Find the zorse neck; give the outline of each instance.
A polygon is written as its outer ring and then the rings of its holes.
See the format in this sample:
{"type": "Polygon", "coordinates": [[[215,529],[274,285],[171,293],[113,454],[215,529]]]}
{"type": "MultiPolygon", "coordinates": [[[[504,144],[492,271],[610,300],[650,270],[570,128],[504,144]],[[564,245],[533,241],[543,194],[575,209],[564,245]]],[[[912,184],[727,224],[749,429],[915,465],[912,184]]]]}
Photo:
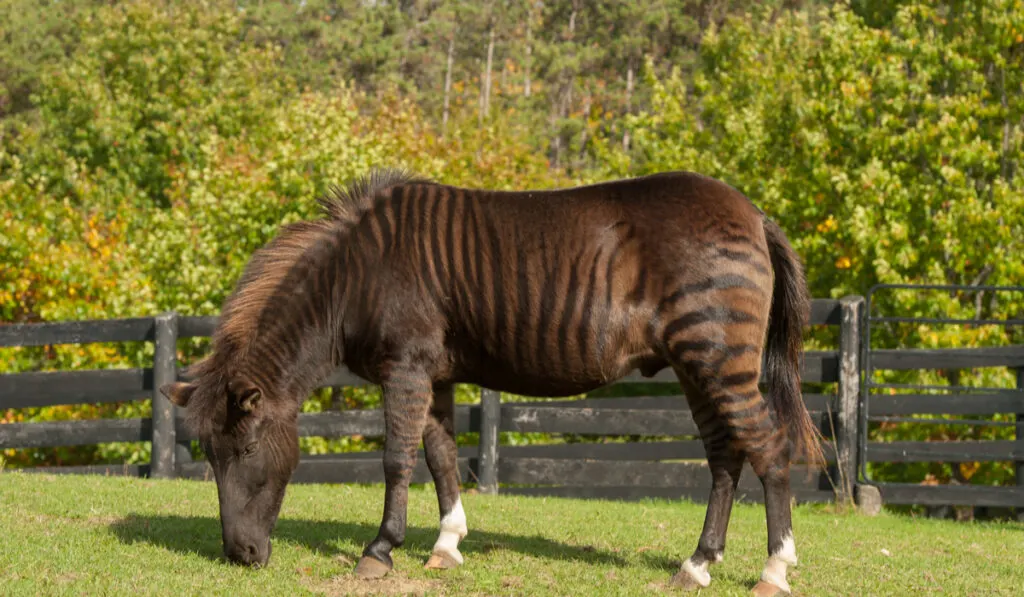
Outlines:
{"type": "Polygon", "coordinates": [[[320,383],[342,364],[341,322],[344,311],[346,262],[343,238],[321,239],[303,253],[303,259],[294,263],[278,281],[273,293],[268,296],[256,317],[250,317],[249,331],[234,351],[237,372],[249,378],[270,395],[293,399],[301,404],[320,383]]]}

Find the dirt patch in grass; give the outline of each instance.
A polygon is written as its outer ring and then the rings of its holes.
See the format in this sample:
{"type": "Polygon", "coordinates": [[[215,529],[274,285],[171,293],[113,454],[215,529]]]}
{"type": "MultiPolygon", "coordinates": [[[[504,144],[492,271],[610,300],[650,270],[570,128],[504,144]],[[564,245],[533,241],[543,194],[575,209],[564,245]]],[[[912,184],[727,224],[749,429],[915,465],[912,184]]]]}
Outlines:
{"type": "Polygon", "coordinates": [[[315,583],[306,583],[307,587],[314,592],[332,597],[353,595],[364,596],[422,595],[443,593],[443,583],[438,580],[412,579],[407,578],[396,572],[392,572],[382,579],[372,580],[363,580],[350,573],[337,576],[326,581],[315,583]]]}
{"type": "Polygon", "coordinates": [[[86,574],[81,573],[73,572],[61,574],[56,576],[55,579],[59,584],[63,584],[74,583],[81,581],[87,578],[86,574]]]}

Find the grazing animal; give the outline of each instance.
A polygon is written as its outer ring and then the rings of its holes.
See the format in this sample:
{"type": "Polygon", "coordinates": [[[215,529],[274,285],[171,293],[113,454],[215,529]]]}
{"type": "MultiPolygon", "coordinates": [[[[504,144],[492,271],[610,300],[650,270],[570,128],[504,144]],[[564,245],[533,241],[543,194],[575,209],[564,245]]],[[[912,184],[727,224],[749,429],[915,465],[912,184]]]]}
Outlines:
{"type": "Polygon", "coordinates": [[[703,439],[713,481],[703,529],[695,550],[671,581],[689,589],[709,586],[708,565],[721,560],[735,490],[745,458],[764,484],[768,557],[755,594],[788,592],[787,567],[796,564],[790,509],[789,466],[792,449],[820,463],[820,443],[801,398],[799,364],[809,304],[802,266],[782,231],[741,193],[720,181],[689,172],[671,172],[574,188],[516,192],[469,189],[443,185],[396,170],[380,170],[322,198],[324,217],[285,226],[276,238],[255,253],[222,310],[210,355],[189,372],[193,379],[160,388],[172,402],[187,409],[187,421],[199,437],[217,482],[225,555],[234,562],[263,566],[271,556],[270,538],[290,476],[298,463],[297,418],[301,403],[319,383],[341,366],[382,388],[386,431],[384,511],[377,536],[366,546],[355,572],[363,578],[381,577],[394,567],[390,553],[405,539],[408,488],[420,440],[437,490],[441,529],[426,567],[447,568],[464,563],[457,545],[468,534],[457,474],[452,384],[466,383],[518,394],[549,397],[575,395],[599,388],[638,369],[648,377],[669,366],[677,374],[703,439]],[[759,392],[764,340],[768,398],[759,392]]]}

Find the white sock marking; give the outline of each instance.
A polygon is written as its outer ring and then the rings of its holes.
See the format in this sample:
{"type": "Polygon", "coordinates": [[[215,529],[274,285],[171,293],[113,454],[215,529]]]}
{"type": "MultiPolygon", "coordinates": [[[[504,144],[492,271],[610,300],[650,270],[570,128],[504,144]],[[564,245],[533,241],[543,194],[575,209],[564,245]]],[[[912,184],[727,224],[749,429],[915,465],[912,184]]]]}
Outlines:
{"type": "Polygon", "coordinates": [[[433,553],[445,553],[461,565],[465,561],[458,549],[458,544],[468,533],[467,520],[461,502],[461,498],[459,498],[450,512],[441,519],[439,536],[433,547],[433,553]]]}
{"type": "Polygon", "coordinates": [[[709,562],[705,561],[698,565],[693,564],[692,559],[686,559],[682,565],[682,569],[688,573],[700,586],[705,587],[709,586],[711,579],[708,569],[709,562]]]}
{"type": "Polygon", "coordinates": [[[797,559],[794,539],[791,530],[783,539],[783,544],[780,550],[769,557],[761,576],[761,580],[772,584],[782,589],[787,592],[791,592],[786,577],[788,566],[797,566],[797,559]]]}

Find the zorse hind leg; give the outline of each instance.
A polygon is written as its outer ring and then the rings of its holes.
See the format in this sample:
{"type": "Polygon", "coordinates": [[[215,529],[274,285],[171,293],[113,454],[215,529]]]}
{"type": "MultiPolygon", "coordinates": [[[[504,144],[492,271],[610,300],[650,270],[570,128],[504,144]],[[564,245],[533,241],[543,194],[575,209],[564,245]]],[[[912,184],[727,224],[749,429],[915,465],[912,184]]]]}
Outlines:
{"type": "MultiPolygon", "coordinates": [[[[715,409],[730,431],[734,448],[742,451],[760,480],[764,489],[769,557],[753,593],[759,597],[789,594],[790,589],[786,576],[788,567],[797,563],[791,523],[789,473],[790,450],[787,436],[757,387],[757,376],[751,376],[749,380],[726,393],[716,394],[719,398],[713,398],[715,409]]],[[[739,374],[722,376],[723,380],[740,381],[739,374]]],[[[724,386],[728,383],[713,382],[724,386]]]]}
{"type": "Polygon", "coordinates": [[[709,586],[711,578],[708,569],[711,564],[721,562],[724,556],[727,529],[731,513],[735,492],[742,470],[743,456],[732,449],[728,431],[707,400],[697,390],[687,389],[686,394],[703,440],[712,478],[712,484],[702,533],[695,551],[682,565],[680,570],[672,577],[670,584],[686,589],[697,589],[709,586]]]}
{"type": "Polygon", "coordinates": [[[728,517],[743,459],[735,456],[741,454],[747,458],[764,486],[767,517],[769,558],[755,591],[756,595],[774,595],[789,591],[785,569],[796,562],[789,511],[788,461],[789,452],[787,439],[759,388],[763,338],[768,315],[763,293],[745,278],[738,276],[722,278],[723,289],[702,293],[699,286],[690,294],[664,300],[664,344],[671,362],[684,387],[703,438],[713,476],[713,485],[703,533],[696,552],[686,561],[674,581],[685,586],[707,586],[711,580],[706,568],[722,554],[728,517]]]}
{"type": "MultiPolygon", "coordinates": [[[[769,557],[753,593],[759,597],[789,594],[790,589],[786,576],[788,567],[797,563],[791,523],[789,473],[790,450],[787,438],[757,387],[757,376],[750,376],[749,381],[725,391],[725,386],[745,378],[740,374],[728,374],[721,377],[724,382],[711,382],[719,387],[711,394],[714,407],[732,437],[732,449],[742,450],[764,487],[769,557]]],[[[735,485],[725,488],[725,477],[715,477],[715,488],[720,487],[731,496],[735,485]]],[[[713,488],[712,501],[717,497],[713,488]]],[[[738,482],[738,470],[734,482],[738,482]]],[[[711,517],[713,508],[708,508],[711,517]]]]}
{"type": "Polygon", "coordinates": [[[787,438],[777,430],[762,441],[748,448],[753,469],[758,476],[764,489],[768,539],[768,557],[759,581],[752,592],[759,597],[789,594],[790,588],[787,579],[788,567],[798,565],[792,527],[790,503],[790,450],[787,438]]]}
{"type": "Polygon", "coordinates": [[[393,548],[401,546],[405,538],[407,519],[408,487],[416,461],[416,452],[423,434],[432,397],[432,385],[429,377],[418,372],[401,367],[392,367],[382,384],[386,436],[383,463],[386,487],[383,517],[377,536],[365,549],[355,571],[360,578],[377,578],[385,575],[394,567],[390,554],[393,548]]]}
{"type": "Polygon", "coordinates": [[[429,569],[453,568],[463,563],[463,557],[458,548],[458,544],[468,533],[466,517],[461,503],[454,424],[454,404],[453,387],[435,388],[433,403],[423,436],[426,461],[433,478],[437,495],[440,517],[440,532],[425,567],[429,569]]]}

